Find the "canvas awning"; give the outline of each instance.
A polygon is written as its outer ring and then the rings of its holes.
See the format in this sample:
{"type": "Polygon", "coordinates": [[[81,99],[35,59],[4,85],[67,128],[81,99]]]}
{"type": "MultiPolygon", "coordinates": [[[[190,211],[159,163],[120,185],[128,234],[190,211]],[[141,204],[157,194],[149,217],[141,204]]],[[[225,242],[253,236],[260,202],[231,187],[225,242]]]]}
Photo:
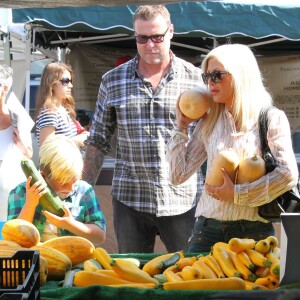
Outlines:
{"type": "MultiPolygon", "coordinates": [[[[272,48],[276,52],[284,51],[299,52],[299,43],[292,43],[300,40],[300,25],[299,27],[300,4],[269,4],[248,4],[243,2],[227,1],[213,1],[189,2],[167,4],[175,29],[174,45],[179,44],[187,45],[192,49],[203,51],[211,49],[216,41],[220,43],[228,42],[228,38],[232,42],[239,42],[255,46],[258,51],[268,51],[272,48]]],[[[83,7],[38,8],[13,9],[13,23],[28,22],[35,26],[35,43],[44,47],[64,47],[73,42],[92,42],[101,41],[117,42],[124,46],[129,44],[123,41],[132,39],[132,16],[137,6],[89,6],[83,7]]]]}
{"type": "MultiPolygon", "coordinates": [[[[52,1],[46,0],[1,0],[0,7],[7,8],[23,8],[38,7],[43,8],[67,6],[88,6],[97,5],[110,6],[133,5],[142,5],[149,4],[149,0],[83,0],[85,1],[79,0],[50,0],[52,1]]],[[[180,2],[180,0],[151,0],[151,4],[165,4],[169,3],[180,2]]]]}

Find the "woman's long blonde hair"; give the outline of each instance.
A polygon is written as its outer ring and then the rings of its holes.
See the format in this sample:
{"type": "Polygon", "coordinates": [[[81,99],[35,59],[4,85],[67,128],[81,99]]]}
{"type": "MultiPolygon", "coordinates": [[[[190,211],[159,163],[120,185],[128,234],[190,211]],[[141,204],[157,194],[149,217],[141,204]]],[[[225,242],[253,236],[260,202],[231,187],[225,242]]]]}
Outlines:
{"type": "MultiPolygon", "coordinates": [[[[239,44],[225,44],[217,47],[210,51],[202,62],[202,72],[206,73],[208,62],[211,58],[214,58],[224,66],[224,70],[230,73],[232,77],[233,95],[233,101],[232,112],[238,131],[247,131],[246,127],[247,121],[257,116],[261,108],[272,103],[272,98],[270,94],[264,86],[263,78],[256,59],[249,47],[239,44]]],[[[220,114],[226,106],[223,104],[212,102],[211,108],[204,125],[203,124],[202,135],[206,140],[213,129],[220,114]]]]}
{"type": "MultiPolygon", "coordinates": [[[[36,117],[38,116],[42,108],[46,108],[52,110],[56,110],[56,104],[55,97],[53,93],[53,86],[58,83],[62,78],[63,74],[66,70],[70,72],[72,80],[74,80],[73,72],[70,65],[58,62],[53,62],[55,63],[50,63],[44,68],[41,79],[41,82],[37,92],[36,101],[36,105],[35,109],[36,117]]],[[[62,106],[67,109],[72,119],[76,119],[75,104],[74,98],[71,95],[70,97],[63,99],[62,106]]]]}

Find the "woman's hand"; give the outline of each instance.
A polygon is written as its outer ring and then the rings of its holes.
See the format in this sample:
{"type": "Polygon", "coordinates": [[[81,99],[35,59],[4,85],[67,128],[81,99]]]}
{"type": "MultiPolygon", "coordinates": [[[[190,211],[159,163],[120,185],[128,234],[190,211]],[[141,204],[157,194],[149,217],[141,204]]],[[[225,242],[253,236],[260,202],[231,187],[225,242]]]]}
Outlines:
{"type": "Polygon", "coordinates": [[[224,168],[221,169],[221,170],[224,181],[223,185],[218,187],[212,186],[206,183],[205,184],[205,188],[207,193],[212,197],[218,200],[225,201],[233,201],[234,199],[234,184],[231,180],[224,168]]]}
{"type": "Polygon", "coordinates": [[[195,121],[195,120],[189,118],[184,115],[180,110],[179,105],[180,97],[179,97],[176,104],[176,120],[177,128],[181,131],[186,131],[187,129],[189,124],[195,121]]]}

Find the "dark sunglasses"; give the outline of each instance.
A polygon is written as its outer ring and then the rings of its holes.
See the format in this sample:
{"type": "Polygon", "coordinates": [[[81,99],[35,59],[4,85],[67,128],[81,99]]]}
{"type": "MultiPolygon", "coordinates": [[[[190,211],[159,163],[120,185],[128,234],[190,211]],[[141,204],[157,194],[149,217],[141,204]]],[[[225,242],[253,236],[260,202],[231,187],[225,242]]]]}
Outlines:
{"type": "Polygon", "coordinates": [[[72,80],[69,78],[63,78],[59,81],[61,82],[63,86],[68,86],[69,83],[72,83],[72,80]]]}
{"type": "Polygon", "coordinates": [[[202,73],[202,78],[204,83],[207,85],[210,78],[214,83],[218,83],[221,82],[222,78],[223,73],[224,74],[228,74],[230,72],[224,71],[213,71],[215,72],[207,73],[202,73]]]}
{"type": "Polygon", "coordinates": [[[168,27],[164,34],[160,34],[148,36],[146,35],[135,35],[136,42],[140,44],[146,44],[150,38],[153,43],[162,43],[164,40],[164,38],[169,29],[169,27],[168,27]]]}

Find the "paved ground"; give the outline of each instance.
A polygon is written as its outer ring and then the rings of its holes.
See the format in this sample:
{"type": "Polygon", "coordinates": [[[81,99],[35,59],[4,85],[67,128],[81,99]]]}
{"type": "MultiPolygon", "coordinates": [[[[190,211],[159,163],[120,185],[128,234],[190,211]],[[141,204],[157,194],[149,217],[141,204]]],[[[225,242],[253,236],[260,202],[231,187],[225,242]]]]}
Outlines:
{"type": "MultiPolygon", "coordinates": [[[[95,191],[97,195],[100,202],[101,207],[103,211],[107,221],[107,237],[105,243],[101,246],[109,252],[107,253],[117,253],[117,249],[115,236],[113,227],[112,212],[111,198],[110,194],[111,186],[109,185],[98,185],[96,186],[95,187],[95,191]]],[[[159,238],[157,238],[155,248],[155,253],[164,253],[167,251],[166,250],[159,238]]],[[[276,235],[279,240],[280,238],[280,223],[276,223],[275,225],[276,235]]]]}

